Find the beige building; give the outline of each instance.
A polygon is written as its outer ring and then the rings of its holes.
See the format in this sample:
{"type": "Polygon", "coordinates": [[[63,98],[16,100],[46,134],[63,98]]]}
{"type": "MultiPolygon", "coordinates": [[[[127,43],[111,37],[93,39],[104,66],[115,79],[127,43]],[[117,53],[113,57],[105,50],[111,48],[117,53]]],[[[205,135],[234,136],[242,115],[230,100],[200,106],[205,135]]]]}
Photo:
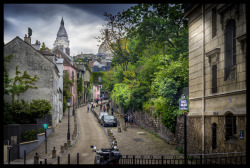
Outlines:
{"type": "Polygon", "coordinates": [[[242,152],[246,151],[246,21],[246,4],[191,4],[185,10],[185,16],[189,21],[188,25],[189,31],[189,110],[187,126],[188,138],[188,153],[209,153],[242,152]]]}

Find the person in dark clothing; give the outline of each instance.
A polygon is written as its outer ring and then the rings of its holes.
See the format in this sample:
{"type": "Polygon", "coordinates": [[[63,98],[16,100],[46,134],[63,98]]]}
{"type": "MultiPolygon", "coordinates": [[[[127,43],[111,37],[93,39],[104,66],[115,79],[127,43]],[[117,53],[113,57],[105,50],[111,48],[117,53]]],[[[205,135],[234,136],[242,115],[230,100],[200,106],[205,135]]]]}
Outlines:
{"type": "Polygon", "coordinates": [[[100,112],[102,109],[102,104],[100,104],[100,112]]]}
{"type": "Polygon", "coordinates": [[[105,104],[103,109],[105,113],[106,110],[105,106],[105,104]]]}
{"type": "Polygon", "coordinates": [[[124,116],[125,126],[127,126],[128,118],[126,117],[128,117],[126,113],[124,116]]]}
{"type": "Polygon", "coordinates": [[[112,106],[111,110],[111,114],[113,117],[113,115],[114,110],[112,106]]]}

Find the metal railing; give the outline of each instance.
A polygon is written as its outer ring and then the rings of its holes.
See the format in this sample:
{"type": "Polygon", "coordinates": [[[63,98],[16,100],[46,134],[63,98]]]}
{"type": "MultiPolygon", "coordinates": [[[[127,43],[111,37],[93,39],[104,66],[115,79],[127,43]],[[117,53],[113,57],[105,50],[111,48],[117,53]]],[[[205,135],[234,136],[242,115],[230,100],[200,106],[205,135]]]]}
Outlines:
{"type": "MultiPolygon", "coordinates": [[[[237,152],[233,153],[226,153],[206,154],[188,154],[187,163],[188,164],[246,164],[246,152],[237,152]]],[[[185,164],[185,160],[183,155],[122,155],[119,164],[133,164],[146,165],[153,164],[151,165],[156,165],[175,164],[173,165],[180,164],[185,164]]]]}

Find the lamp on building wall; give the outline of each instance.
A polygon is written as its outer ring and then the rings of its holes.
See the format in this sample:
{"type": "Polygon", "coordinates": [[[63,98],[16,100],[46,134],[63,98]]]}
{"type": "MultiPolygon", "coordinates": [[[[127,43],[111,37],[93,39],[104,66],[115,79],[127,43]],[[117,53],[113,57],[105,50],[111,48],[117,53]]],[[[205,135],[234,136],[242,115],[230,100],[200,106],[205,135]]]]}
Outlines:
{"type": "Polygon", "coordinates": [[[70,107],[71,103],[70,105],[70,99],[67,100],[68,114],[68,127],[67,140],[70,140],[70,121],[69,117],[70,111],[70,107]]]}

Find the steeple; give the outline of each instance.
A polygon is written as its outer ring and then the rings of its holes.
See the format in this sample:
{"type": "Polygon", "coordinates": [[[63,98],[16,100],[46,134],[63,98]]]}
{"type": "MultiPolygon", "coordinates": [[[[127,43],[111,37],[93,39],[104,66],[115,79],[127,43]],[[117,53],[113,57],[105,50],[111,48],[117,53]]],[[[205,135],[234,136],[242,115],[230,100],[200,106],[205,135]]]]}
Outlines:
{"type": "Polygon", "coordinates": [[[66,30],[64,26],[64,23],[63,18],[62,18],[60,27],[57,34],[57,37],[68,37],[66,30]]]}
{"type": "Polygon", "coordinates": [[[61,25],[62,26],[64,26],[64,23],[63,18],[62,16],[61,25]]]}

